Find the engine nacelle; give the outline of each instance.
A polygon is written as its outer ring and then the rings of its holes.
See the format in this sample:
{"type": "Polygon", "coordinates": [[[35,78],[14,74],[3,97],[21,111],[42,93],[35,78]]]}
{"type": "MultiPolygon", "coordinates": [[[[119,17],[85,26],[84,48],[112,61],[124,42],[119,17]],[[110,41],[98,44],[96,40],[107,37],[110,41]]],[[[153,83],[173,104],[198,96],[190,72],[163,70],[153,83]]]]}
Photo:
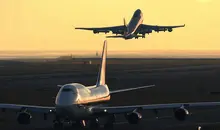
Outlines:
{"type": "Polygon", "coordinates": [[[93,31],[94,34],[99,33],[98,31],[94,30],[93,31]]]}
{"type": "Polygon", "coordinates": [[[174,30],[172,28],[168,28],[168,31],[171,32],[174,30]]]}
{"type": "Polygon", "coordinates": [[[177,108],[179,109],[175,110],[174,115],[176,119],[180,121],[184,121],[189,114],[189,111],[187,109],[183,108],[177,108]]]}
{"type": "Polygon", "coordinates": [[[105,33],[106,34],[110,32],[105,30],[100,30],[96,31],[98,30],[93,30],[93,32],[94,34],[99,33],[105,33]]]}
{"type": "Polygon", "coordinates": [[[133,113],[129,113],[125,115],[125,118],[128,120],[129,124],[138,124],[142,117],[142,115],[140,113],[136,112],[131,112],[133,113]]]}
{"type": "Polygon", "coordinates": [[[32,117],[30,113],[26,112],[19,112],[17,116],[17,120],[19,124],[23,124],[26,125],[30,124],[30,121],[32,117]]]}
{"type": "Polygon", "coordinates": [[[151,31],[153,30],[149,30],[145,33],[149,33],[148,34],[153,32],[151,31]]]}

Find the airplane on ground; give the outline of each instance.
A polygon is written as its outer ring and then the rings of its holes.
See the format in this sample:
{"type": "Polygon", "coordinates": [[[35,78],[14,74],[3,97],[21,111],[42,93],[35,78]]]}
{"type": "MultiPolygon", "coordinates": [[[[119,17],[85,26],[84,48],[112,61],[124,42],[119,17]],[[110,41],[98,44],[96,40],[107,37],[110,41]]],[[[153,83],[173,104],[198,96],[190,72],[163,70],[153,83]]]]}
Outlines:
{"type": "Polygon", "coordinates": [[[101,32],[108,33],[111,31],[114,34],[116,34],[116,36],[107,36],[107,38],[119,38],[130,39],[134,38],[137,39],[140,37],[145,38],[145,34],[153,33],[151,32],[154,31],[159,33],[159,31],[164,31],[172,32],[174,28],[185,27],[185,23],[184,25],[172,26],[166,26],[150,25],[142,24],[143,22],[143,14],[141,10],[139,9],[138,9],[134,12],[133,16],[130,21],[128,25],[127,26],[126,22],[124,18],[124,25],[118,26],[106,27],[90,28],[78,27],[74,29],[89,30],[93,31],[94,34],[101,32]],[[119,34],[121,35],[118,35],[119,34]],[[140,34],[142,35],[139,35],[140,34]]]}
{"type": "Polygon", "coordinates": [[[100,105],[108,101],[113,94],[120,94],[120,93],[134,90],[154,87],[156,85],[150,85],[133,88],[128,88],[116,90],[109,90],[108,86],[105,81],[106,67],[107,46],[107,42],[105,41],[103,46],[101,66],[99,71],[97,80],[95,85],[91,86],[85,86],[81,84],[77,83],[71,83],[63,85],[57,85],[61,87],[56,97],[55,106],[34,106],[30,105],[10,104],[6,104],[0,103],[0,109],[4,112],[9,110],[17,112],[17,120],[19,124],[30,124],[32,116],[31,113],[37,113],[42,114],[42,118],[47,121],[49,113],[50,114],[54,115],[53,127],[56,128],[62,129],[65,122],[70,122],[74,128],[84,127],[87,126],[95,129],[100,127],[100,118],[104,119],[104,128],[108,129],[112,129],[116,121],[116,115],[120,114],[124,114],[126,119],[129,124],[138,124],[142,118],[142,111],[146,110],[150,110],[155,111],[163,109],[174,109],[174,116],[177,120],[184,121],[189,114],[188,108],[195,107],[193,108],[204,107],[211,107],[220,106],[220,102],[207,102],[185,103],[157,104],[143,105],[119,106],[106,106],[100,105]]]}

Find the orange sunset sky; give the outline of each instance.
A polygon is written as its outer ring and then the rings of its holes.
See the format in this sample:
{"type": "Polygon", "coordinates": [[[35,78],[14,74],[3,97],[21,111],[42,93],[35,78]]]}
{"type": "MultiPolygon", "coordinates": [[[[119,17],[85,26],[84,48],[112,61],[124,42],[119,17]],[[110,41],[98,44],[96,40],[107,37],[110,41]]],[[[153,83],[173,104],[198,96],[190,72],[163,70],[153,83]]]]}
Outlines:
{"type": "MultiPolygon", "coordinates": [[[[144,39],[141,38],[129,40],[119,39],[108,39],[108,51],[135,51],[164,52],[178,52],[178,50],[184,50],[184,53],[202,52],[215,53],[220,52],[220,44],[219,40],[220,32],[220,1],[218,0],[137,0],[133,1],[125,0],[63,0],[65,1],[57,0],[0,0],[0,51],[34,51],[38,50],[42,51],[65,50],[72,51],[76,50],[93,51],[101,50],[103,42],[106,39],[104,34],[94,34],[90,31],[74,30],[74,27],[98,27],[119,25],[123,25],[123,18],[125,18],[128,23],[136,9],[141,9],[144,16],[144,24],[173,25],[186,24],[185,28],[174,29],[172,33],[167,32],[155,33],[157,32],[152,33],[144,39]]],[[[112,35],[111,33],[107,35],[112,35]]]]}

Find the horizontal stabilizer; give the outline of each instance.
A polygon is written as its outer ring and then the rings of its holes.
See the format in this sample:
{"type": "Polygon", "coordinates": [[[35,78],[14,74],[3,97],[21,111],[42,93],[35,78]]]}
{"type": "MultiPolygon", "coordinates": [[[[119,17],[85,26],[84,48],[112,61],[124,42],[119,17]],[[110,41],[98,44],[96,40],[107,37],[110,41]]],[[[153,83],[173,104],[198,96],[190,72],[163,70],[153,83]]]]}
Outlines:
{"type": "Polygon", "coordinates": [[[110,94],[113,94],[123,92],[136,90],[141,89],[154,87],[156,85],[147,85],[149,86],[144,86],[132,88],[122,89],[118,90],[110,91],[110,94]]]}

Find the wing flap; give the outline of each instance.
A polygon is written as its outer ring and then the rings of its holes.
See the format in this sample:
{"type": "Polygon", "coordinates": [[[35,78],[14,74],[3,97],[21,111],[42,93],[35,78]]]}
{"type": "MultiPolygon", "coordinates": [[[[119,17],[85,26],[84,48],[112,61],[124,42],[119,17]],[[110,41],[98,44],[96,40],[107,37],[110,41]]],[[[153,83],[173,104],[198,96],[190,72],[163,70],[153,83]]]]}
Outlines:
{"type": "Polygon", "coordinates": [[[103,32],[108,33],[110,31],[112,31],[112,33],[116,33],[121,34],[119,33],[124,32],[124,26],[114,26],[110,27],[100,27],[98,28],[94,27],[96,28],[91,28],[77,27],[74,29],[86,30],[90,30],[94,32],[95,33],[103,32]]]}

